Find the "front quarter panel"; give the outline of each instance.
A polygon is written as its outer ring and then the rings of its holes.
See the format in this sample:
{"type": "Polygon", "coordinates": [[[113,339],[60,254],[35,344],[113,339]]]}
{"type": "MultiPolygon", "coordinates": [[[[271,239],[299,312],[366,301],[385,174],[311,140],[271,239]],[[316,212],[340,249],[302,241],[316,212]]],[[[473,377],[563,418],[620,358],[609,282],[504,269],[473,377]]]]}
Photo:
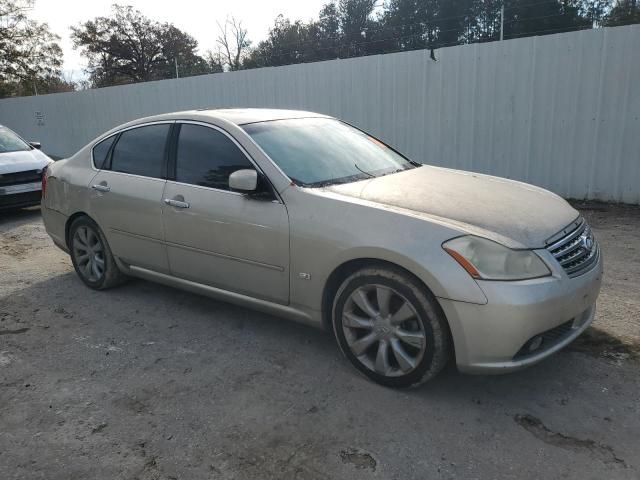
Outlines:
{"type": "Polygon", "coordinates": [[[283,198],[287,206],[290,217],[291,239],[291,303],[321,312],[323,290],[331,273],[345,262],[360,259],[377,259],[393,263],[408,270],[424,282],[435,296],[483,305],[487,300],[477,283],[441,248],[441,243],[461,233],[451,227],[421,218],[386,209],[350,198],[324,194],[320,191],[292,186],[283,192],[283,198]]]}

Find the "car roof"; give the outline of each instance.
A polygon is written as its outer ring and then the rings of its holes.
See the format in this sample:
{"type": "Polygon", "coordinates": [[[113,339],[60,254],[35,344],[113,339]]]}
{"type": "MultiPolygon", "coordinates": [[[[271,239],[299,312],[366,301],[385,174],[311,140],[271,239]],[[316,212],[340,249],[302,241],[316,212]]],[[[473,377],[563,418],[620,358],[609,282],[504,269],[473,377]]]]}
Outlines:
{"type": "Polygon", "coordinates": [[[297,118],[318,117],[328,117],[325,115],[308,111],[297,110],[275,109],[249,108],[241,109],[214,109],[198,110],[198,113],[211,115],[212,116],[222,118],[238,125],[267,121],[297,118]]]}
{"type": "Polygon", "coordinates": [[[298,110],[274,109],[252,108],[239,108],[237,109],[200,109],[156,115],[142,119],[138,119],[137,123],[140,121],[155,121],[175,119],[189,119],[200,120],[206,117],[220,119],[230,122],[237,125],[277,120],[299,118],[331,118],[326,115],[313,112],[298,110]]]}

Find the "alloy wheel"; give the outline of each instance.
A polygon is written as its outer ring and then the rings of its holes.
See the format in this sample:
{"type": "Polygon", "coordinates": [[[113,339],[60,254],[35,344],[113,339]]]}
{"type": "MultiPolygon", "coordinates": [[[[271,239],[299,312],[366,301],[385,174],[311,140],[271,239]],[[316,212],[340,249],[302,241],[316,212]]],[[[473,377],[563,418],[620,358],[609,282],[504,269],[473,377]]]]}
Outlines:
{"type": "Polygon", "coordinates": [[[370,370],[380,375],[391,377],[406,375],[410,373],[418,366],[424,355],[427,344],[425,330],[414,307],[407,299],[391,288],[381,285],[365,285],[354,290],[345,302],[342,317],[342,327],[348,346],[355,357],[370,370]]]}
{"type": "Polygon", "coordinates": [[[105,260],[104,247],[97,232],[84,224],[76,229],[72,242],[74,256],[79,270],[86,279],[91,282],[97,282],[101,280],[104,275],[105,269],[105,260]]]}

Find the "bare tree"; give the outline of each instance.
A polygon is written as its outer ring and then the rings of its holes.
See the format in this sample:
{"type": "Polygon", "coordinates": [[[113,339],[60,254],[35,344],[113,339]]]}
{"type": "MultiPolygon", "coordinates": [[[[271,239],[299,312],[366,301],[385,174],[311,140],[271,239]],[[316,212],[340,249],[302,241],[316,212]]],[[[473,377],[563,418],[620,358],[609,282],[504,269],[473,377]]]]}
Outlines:
{"type": "Polygon", "coordinates": [[[223,24],[218,23],[218,27],[220,33],[216,41],[220,48],[224,57],[225,64],[229,70],[234,71],[241,68],[243,58],[249,50],[251,43],[247,36],[247,30],[242,27],[242,22],[237,20],[233,17],[228,17],[223,24]]]}

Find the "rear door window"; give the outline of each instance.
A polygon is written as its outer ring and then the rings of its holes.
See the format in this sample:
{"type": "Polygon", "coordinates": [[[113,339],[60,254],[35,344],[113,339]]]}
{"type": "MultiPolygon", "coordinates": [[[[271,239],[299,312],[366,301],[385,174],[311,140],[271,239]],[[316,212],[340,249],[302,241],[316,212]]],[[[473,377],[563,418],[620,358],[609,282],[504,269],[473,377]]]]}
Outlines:
{"type": "Polygon", "coordinates": [[[110,148],[117,136],[118,135],[114,135],[96,144],[93,148],[93,156],[94,164],[95,168],[100,169],[104,168],[108,153],[110,148]]]}
{"type": "Polygon", "coordinates": [[[121,133],[119,138],[113,149],[111,164],[112,171],[157,178],[165,178],[165,155],[167,139],[171,124],[156,124],[127,130],[121,133]]]}
{"type": "Polygon", "coordinates": [[[190,124],[182,124],[179,130],[176,158],[176,181],[196,185],[225,190],[229,190],[228,181],[230,174],[240,169],[255,169],[252,164],[236,144],[228,137],[220,131],[205,126],[190,124]]]}

